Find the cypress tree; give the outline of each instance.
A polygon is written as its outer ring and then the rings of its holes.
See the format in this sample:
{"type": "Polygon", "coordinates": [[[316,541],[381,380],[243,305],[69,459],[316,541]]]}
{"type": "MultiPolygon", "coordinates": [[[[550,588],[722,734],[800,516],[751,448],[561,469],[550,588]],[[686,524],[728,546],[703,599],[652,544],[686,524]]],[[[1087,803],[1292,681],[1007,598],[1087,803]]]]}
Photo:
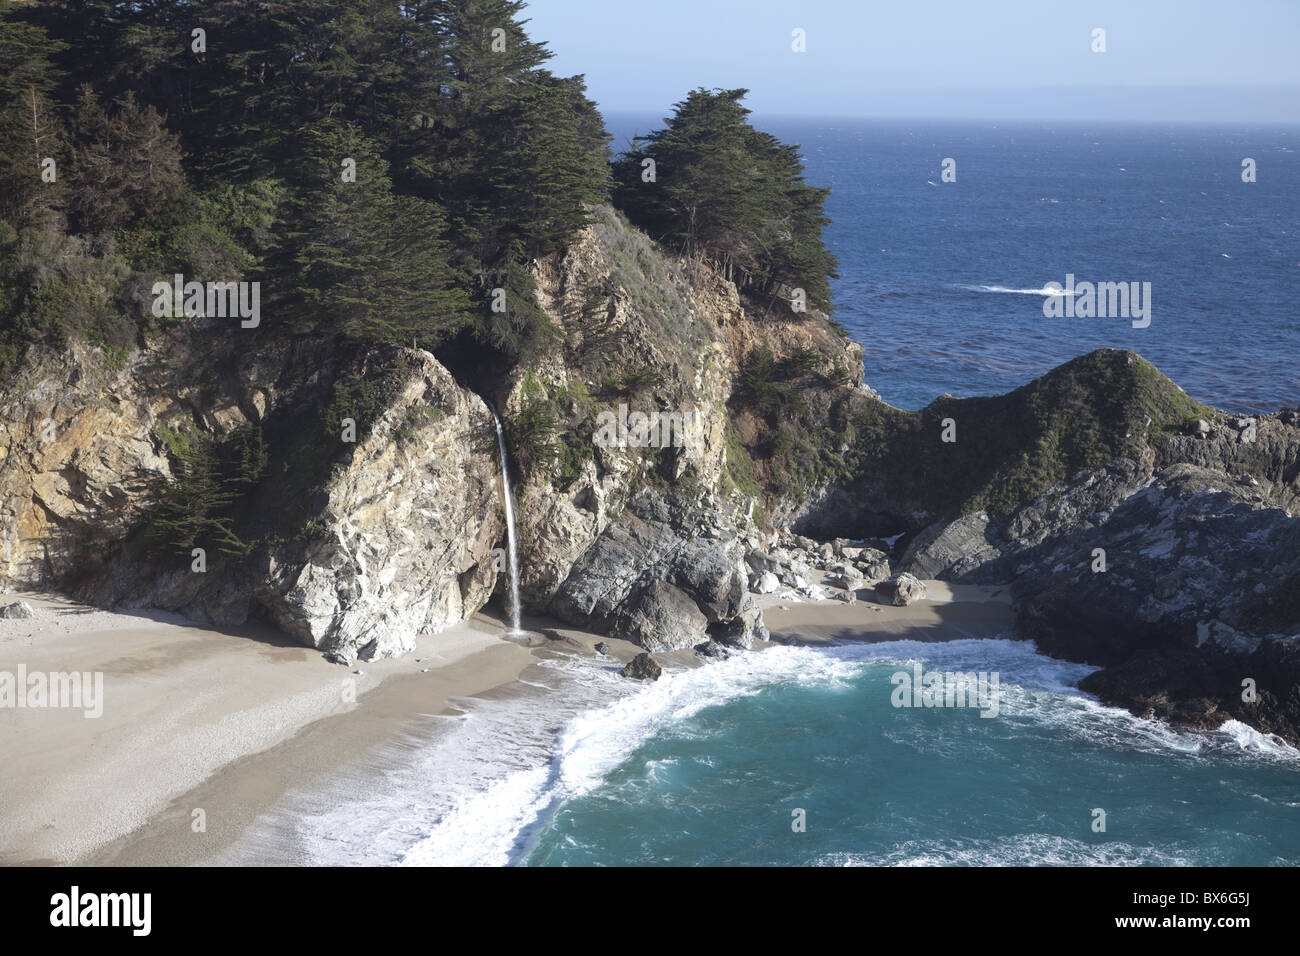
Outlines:
{"type": "Polygon", "coordinates": [[[747,90],[697,90],[678,103],[664,127],[638,139],[613,162],[614,201],[635,224],[682,253],[711,263],[743,289],[774,296],[796,287],[804,289],[809,303],[830,312],[829,277],[835,277],[836,260],[821,241],[822,228],[829,222],[822,209],[829,190],[807,186],[797,148],[753,128],[746,119],[749,111],[740,104],[747,90]],[[654,161],[655,178],[649,182],[644,173],[646,160],[654,161]]]}
{"type": "Polygon", "coordinates": [[[463,278],[450,266],[448,244],[440,238],[446,224],[438,206],[416,197],[394,195],[386,161],[381,157],[377,146],[354,126],[324,123],[306,136],[305,155],[297,179],[302,185],[288,207],[292,254],[289,270],[295,299],[302,302],[306,321],[329,323],[348,336],[406,343],[420,335],[430,347],[463,324],[467,303],[463,278]]]}

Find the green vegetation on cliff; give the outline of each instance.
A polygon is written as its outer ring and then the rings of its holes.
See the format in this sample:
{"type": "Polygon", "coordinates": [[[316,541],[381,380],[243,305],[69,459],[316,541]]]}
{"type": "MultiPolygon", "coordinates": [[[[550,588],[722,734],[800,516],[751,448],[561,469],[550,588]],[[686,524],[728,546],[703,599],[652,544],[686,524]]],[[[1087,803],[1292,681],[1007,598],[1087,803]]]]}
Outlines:
{"type": "Polygon", "coordinates": [[[841,459],[830,461],[825,440],[813,443],[823,456],[823,466],[799,490],[806,494],[816,489],[816,482],[835,484],[893,517],[901,528],[916,514],[950,518],[980,510],[1003,516],[1040,495],[1054,484],[1119,458],[1141,460],[1153,455],[1151,441],[1165,431],[1185,429],[1190,420],[1213,415],[1136,353],[1105,348],[1080,357],[1003,396],[962,399],[944,395],[919,412],[902,411],[858,392],[809,418],[808,413],[791,415],[783,428],[807,434],[827,425],[847,447],[841,459]]]}
{"type": "Polygon", "coordinates": [[[6,185],[0,200],[0,371],[13,367],[33,342],[59,348],[76,336],[122,349],[166,321],[150,314],[150,287],[159,279],[260,282],[266,335],[312,334],[433,347],[462,330],[515,358],[535,352],[547,333],[532,300],[531,261],[562,248],[585,223],[608,182],[608,136],[580,77],[560,78],[543,68],[551,53],[524,35],[518,0],[266,0],[253,11],[237,0],[217,0],[197,10],[188,4],[16,3],[0,0],[0,168],[6,185]]]}

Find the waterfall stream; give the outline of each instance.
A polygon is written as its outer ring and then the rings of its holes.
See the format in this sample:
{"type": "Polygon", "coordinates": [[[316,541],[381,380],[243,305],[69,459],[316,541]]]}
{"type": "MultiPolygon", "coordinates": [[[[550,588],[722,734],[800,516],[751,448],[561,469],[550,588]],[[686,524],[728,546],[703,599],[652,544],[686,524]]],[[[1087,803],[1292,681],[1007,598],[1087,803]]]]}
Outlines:
{"type": "Polygon", "coordinates": [[[489,401],[487,404],[494,418],[502,471],[503,493],[507,527],[507,539],[509,558],[509,596],[510,634],[522,633],[520,621],[519,576],[513,501],[509,475],[507,456],[502,422],[494,406],[489,401]]]}

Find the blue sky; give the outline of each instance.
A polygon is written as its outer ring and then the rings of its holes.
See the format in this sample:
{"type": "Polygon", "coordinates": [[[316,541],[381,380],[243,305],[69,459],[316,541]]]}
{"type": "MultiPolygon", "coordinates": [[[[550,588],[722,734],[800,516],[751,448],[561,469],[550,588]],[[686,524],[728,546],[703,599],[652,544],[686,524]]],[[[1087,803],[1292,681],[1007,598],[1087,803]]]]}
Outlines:
{"type": "Polygon", "coordinates": [[[1300,0],[894,0],[643,0],[532,0],[525,11],[531,37],[546,42],[556,55],[549,65],[557,74],[585,73],[591,94],[605,110],[646,110],[664,113],[692,87],[750,88],[747,104],[758,114],[980,118],[1131,119],[1300,122],[1300,0]],[[806,31],[807,53],[790,50],[794,28],[806,31]],[[1106,53],[1092,52],[1092,30],[1105,29],[1106,53]]]}

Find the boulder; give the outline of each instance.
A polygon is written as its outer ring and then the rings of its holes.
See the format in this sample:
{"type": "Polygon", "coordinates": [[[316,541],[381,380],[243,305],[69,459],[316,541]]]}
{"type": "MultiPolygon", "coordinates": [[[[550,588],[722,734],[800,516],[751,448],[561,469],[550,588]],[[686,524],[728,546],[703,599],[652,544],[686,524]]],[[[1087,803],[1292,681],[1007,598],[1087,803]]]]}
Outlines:
{"type": "Polygon", "coordinates": [[[872,587],[889,577],[892,572],[890,561],[886,553],[878,549],[866,548],[859,555],[853,564],[861,574],[863,579],[861,586],[872,587]]]}
{"type": "Polygon", "coordinates": [[[610,649],[610,645],[604,641],[595,643],[594,648],[595,652],[600,656],[608,656],[610,649]]]}
{"type": "Polygon", "coordinates": [[[667,580],[691,596],[710,622],[725,621],[735,617],[748,592],[747,580],[723,547],[715,545],[703,548],[682,548],[669,560],[667,580]]]}
{"type": "Polygon", "coordinates": [[[775,593],[779,588],[781,582],[775,574],[769,571],[765,571],[755,576],[751,585],[751,591],[758,594],[768,594],[775,593]]]}
{"type": "Polygon", "coordinates": [[[711,640],[698,645],[694,648],[696,655],[701,658],[708,660],[722,660],[730,657],[733,652],[724,645],[716,641],[711,640]]]}
{"type": "Polygon", "coordinates": [[[864,576],[858,569],[851,564],[844,563],[833,565],[830,569],[829,583],[834,587],[849,591],[854,591],[863,586],[864,576]]]}
{"type": "Polygon", "coordinates": [[[662,667],[649,653],[641,652],[619,671],[620,676],[631,679],[656,681],[662,677],[664,672],[662,667]]]}
{"type": "Polygon", "coordinates": [[[926,585],[912,574],[904,572],[886,579],[875,586],[875,597],[879,603],[896,606],[906,606],[926,597],[926,585]]]}
{"type": "Polygon", "coordinates": [[[752,598],[747,597],[738,614],[730,621],[710,626],[710,633],[716,641],[738,649],[746,650],[750,649],[756,636],[766,636],[766,628],[759,629],[762,625],[761,610],[752,598]]]}
{"type": "Polygon", "coordinates": [[[694,646],[706,638],[709,625],[725,625],[737,619],[750,595],[746,569],[758,560],[746,562],[746,552],[738,537],[702,543],[681,530],[681,505],[646,492],[634,499],[625,513],[603,531],[575,563],[551,601],[551,610],[565,622],[622,636],[656,652],[694,646]]]}
{"type": "Polygon", "coordinates": [[[612,629],[613,636],[629,640],[649,651],[662,652],[694,646],[705,638],[709,622],[694,600],[681,589],[665,581],[657,580],[651,582],[621,606],[612,629]]]}
{"type": "Polygon", "coordinates": [[[35,611],[29,603],[20,600],[1,606],[0,607],[0,619],[30,619],[35,617],[35,611]]]}

